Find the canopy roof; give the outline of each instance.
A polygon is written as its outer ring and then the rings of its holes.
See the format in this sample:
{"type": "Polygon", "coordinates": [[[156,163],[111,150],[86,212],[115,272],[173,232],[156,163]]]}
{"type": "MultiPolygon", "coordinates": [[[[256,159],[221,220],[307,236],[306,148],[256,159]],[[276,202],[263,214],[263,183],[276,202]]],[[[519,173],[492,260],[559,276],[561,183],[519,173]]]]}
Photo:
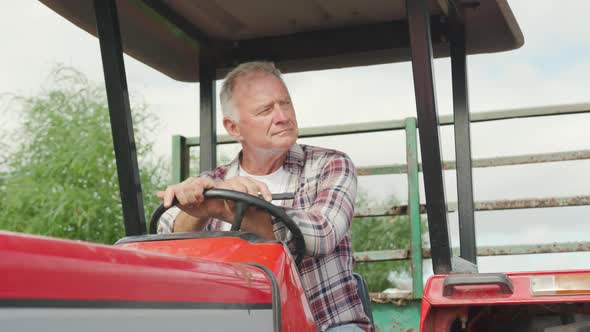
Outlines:
{"type": "MultiPolygon", "coordinates": [[[[219,77],[230,67],[247,60],[262,59],[275,61],[283,72],[326,69],[407,61],[410,57],[405,0],[275,0],[271,1],[259,0],[117,0],[120,27],[124,52],[138,60],[177,80],[197,82],[199,75],[199,49],[203,47],[211,51],[216,62],[219,77]]],[[[520,47],[525,41],[506,0],[480,0],[478,6],[466,10],[465,15],[467,54],[474,54],[504,51],[520,47]]],[[[41,0],[44,4],[82,29],[96,36],[96,23],[92,0],[41,0]]],[[[455,3],[478,1],[452,0],[429,0],[434,57],[450,56],[446,40],[446,18],[454,13],[455,3]]]]}

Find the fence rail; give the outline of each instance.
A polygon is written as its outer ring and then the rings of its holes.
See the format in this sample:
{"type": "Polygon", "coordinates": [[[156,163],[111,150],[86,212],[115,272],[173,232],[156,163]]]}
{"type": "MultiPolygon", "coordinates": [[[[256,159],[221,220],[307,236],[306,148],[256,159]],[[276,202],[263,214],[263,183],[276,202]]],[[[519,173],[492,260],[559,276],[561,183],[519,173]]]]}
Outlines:
{"type": "MultiPolygon", "coordinates": [[[[472,165],[473,168],[480,168],[506,166],[520,165],[540,163],[567,161],[585,160],[590,159],[590,150],[578,150],[574,151],[560,152],[550,153],[534,154],[488,158],[474,159],[472,165]]],[[[383,165],[360,167],[356,170],[360,176],[397,174],[403,174],[407,173],[407,164],[390,164],[388,165],[383,165]]],[[[443,161],[443,170],[451,170],[456,169],[456,165],[455,161],[443,161]]],[[[418,170],[422,171],[422,165],[420,162],[418,170]]]]}
{"type": "MultiPolygon", "coordinates": [[[[484,211],[507,210],[516,209],[539,208],[565,207],[568,206],[583,206],[590,205],[590,196],[572,196],[570,197],[540,198],[512,199],[513,200],[492,200],[475,202],[474,207],[475,211],[484,211]]],[[[408,209],[408,205],[393,205],[387,207],[363,209],[355,212],[355,217],[360,218],[394,216],[407,215],[408,209]]],[[[447,205],[447,212],[457,212],[457,202],[449,202],[447,205]]],[[[420,214],[426,214],[426,205],[420,204],[420,214]]]]}
{"type": "MultiPolygon", "coordinates": [[[[492,246],[482,246],[477,248],[477,255],[482,257],[493,256],[516,255],[542,254],[555,253],[584,252],[590,251],[590,242],[572,242],[526,245],[492,246]]],[[[395,249],[393,250],[381,250],[373,251],[355,252],[354,257],[357,262],[373,262],[382,261],[405,260],[410,256],[410,249],[395,249]]],[[[424,258],[431,258],[430,248],[422,248],[422,254],[424,258]]],[[[459,248],[453,248],[454,255],[459,253],[459,248]]]]}

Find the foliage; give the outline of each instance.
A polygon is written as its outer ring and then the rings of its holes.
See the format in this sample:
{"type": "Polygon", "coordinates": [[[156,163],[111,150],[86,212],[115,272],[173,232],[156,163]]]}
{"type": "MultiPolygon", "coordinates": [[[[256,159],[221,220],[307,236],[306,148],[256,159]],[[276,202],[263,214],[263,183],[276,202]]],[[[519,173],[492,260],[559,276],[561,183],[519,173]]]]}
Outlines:
{"type": "MultiPolygon", "coordinates": [[[[395,217],[383,217],[355,218],[351,228],[353,244],[353,248],[355,252],[363,251],[378,250],[403,249],[409,248],[411,239],[410,232],[410,224],[408,216],[397,216],[395,217]]],[[[355,266],[355,272],[359,273],[366,279],[371,292],[380,292],[388,288],[395,287],[388,279],[391,271],[405,273],[410,271],[410,266],[409,261],[386,261],[384,262],[357,262],[355,266]]],[[[379,206],[389,206],[393,205],[394,199],[378,204],[374,203],[370,203],[365,193],[360,193],[356,205],[356,210],[361,211],[371,208],[375,208],[379,206]]]]}
{"type": "MultiPolygon", "coordinates": [[[[82,74],[71,68],[57,67],[50,77],[50,88],[33,97],[13,97],[9,105],[19,112],[22,126],[2,139],[9,139],[13,151],[3,151],[1,168],[4,172],[0,190],[0,229],[106,243],[112,243],[124,235],[122,211],[106,96],[103,88],[90,83],[82,74]]],[[[132,112],[146,213],[152,212],[157,203],[156,190],[163,187],[162,161],[147,159],[153,149],[148,135],[153,131],[156,120],[143,103],[133,103],[132,112]]]]}

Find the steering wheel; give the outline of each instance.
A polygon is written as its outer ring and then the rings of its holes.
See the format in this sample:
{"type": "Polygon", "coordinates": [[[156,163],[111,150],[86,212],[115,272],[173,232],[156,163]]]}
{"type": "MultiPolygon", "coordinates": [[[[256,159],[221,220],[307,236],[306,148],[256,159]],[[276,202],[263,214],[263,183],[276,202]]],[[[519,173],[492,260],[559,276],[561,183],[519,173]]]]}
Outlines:
{"type": "MultiPolygon", "coordinates": [[[[256,196],[241,192],[231,190],[219,189],[209,189],[204,192],[204,198],[231,200],[235,202],[235,213],[231,228],[232,232],[240,230],[244,214],[249,207],[252,206],[263,209],[273,216],[281,220],[289,231],[292,233],[295,246],[295,262],[298,266],[303,259],[305,251],[305,241],[300,229],[296,223],[280,208],[256,196]]],[[[167,210],[162,203],[156,208],[151,217],[149,230],[151,235],[157,233],[157,228],[158,222],[163,213],[167,210]]],[[[179,202],[175,199],[173,205],[179,202]]]]}

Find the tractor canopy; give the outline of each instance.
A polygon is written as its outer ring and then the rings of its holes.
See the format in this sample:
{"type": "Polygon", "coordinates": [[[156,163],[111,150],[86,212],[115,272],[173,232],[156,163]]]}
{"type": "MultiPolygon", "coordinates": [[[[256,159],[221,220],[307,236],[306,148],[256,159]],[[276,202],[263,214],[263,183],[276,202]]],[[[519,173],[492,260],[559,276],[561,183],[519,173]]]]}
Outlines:
{"type": "MultiPolygon", "coordinates": [[[[248,1],[230,0],[210,1],[206,0],[184,1],[167,0],[163,1],[116,0],[123,50],[127,54],[176,80],[194,82],[199,81],[200,50],[205,46],[215,59],[218,79],[229,68],[248,60],[265,59],[274,61],[283,73],[410,61],[410,47],[405,0],[337,1],[270,1],[256,0],[248,1]]],[[[458,7],[470,2],[477,6],[465,12],[466,44],[467,54],[491,53],[516,49],[523,45],[524,38],[506,0],[461,1],[451,0],[428,0],[434,57],[446,57],[450,55],[448,44],[446,18],[457,14],[458,7]]],[[[97,27],[93,0],[40,0],[47,6],[85,31],[97,37],[97,27]]]]}

